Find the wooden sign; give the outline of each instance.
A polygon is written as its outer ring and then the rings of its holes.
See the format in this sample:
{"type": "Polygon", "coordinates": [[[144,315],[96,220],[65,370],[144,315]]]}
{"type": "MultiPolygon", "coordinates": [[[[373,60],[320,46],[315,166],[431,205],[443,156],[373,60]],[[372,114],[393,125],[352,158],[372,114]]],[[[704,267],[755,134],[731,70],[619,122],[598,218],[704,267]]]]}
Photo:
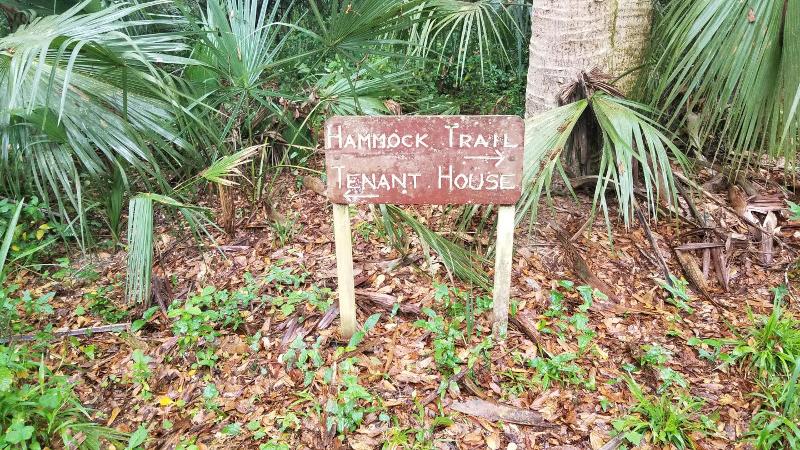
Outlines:
{"type": "Polygon", "coordinates": [[[520,118],[513,116],[361,116],[355,117],[333,117],[325,123],[325,144],[327,175],[327,195],[333,204],[333,212],[341,328],[342,335],[348,339],[357,330],[352,259],[352,245],[348,204],[498,204],[498,214],[493,297],[493,318],[495,335],[504,336],[507,329],[515,212],[514,205],[521,195],[524,142],[524,124],[520,118]]]}
{"type": "Polygon", "coordinates": [[[524,125],[520,118],[513,116],[389,116],[385,117],[333,117],[325,123],[325,148],[329,199],[334,203],[347,204],[381,203],[396,204],[514,204],[521,194],[524,125]]]}

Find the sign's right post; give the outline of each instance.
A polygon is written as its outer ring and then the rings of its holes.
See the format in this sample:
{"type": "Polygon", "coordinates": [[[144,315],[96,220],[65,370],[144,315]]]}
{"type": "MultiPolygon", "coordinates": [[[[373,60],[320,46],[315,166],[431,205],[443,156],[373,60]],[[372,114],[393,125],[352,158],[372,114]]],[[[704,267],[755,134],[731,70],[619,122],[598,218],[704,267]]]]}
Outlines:
{"type": "Polygon", "coordinates": [[[499,206],[496,234],[497,238],[495,250],[495,266],[493,292],[493,333],[496,339],[504,338],[507,332],[512,264],[513,243],[515,223],[515,205],[499,206]]]}

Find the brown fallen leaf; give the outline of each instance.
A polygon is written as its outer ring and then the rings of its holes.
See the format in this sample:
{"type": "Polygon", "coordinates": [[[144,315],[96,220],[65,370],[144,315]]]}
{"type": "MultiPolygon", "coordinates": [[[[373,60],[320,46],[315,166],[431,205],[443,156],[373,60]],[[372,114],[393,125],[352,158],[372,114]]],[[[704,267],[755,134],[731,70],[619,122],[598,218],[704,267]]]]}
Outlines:
{"type": "Polygon", "coordinates": [[[486,419],[492,421],[502,420],[508,422],[524,425],[546,428],[554,427],[555,425],[548,422],[544,419],[540,413],[532,410],[519,408],[504,404],[474,398],[463,402],[455,401],[448,407],[458,412],[469,415],[486,419]]]}

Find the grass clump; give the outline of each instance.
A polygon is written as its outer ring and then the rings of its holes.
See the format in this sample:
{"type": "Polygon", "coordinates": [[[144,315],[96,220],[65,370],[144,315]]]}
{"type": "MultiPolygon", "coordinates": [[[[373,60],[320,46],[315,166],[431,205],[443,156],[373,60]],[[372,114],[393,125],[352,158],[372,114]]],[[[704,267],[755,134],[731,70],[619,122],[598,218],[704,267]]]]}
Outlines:
{"type": "Polygon", "coordinates": [[[739,361],[758,371],[758,374],[763,380],[774,374],[792,374],[795,362],[800,355],[800,322],[788,311],[783,308],[783,299],[788,291],[782,286],[774,290],[773,310],[769,316],[751,316],[753,324],[748,330],[746,334],[733,342],[734,347],[730,354],[732,361],[739,361]]]}
{"type": "Polygon", "coordinates": [[[697,448],[691,435],[696,434],[705,434],[713,430],[712,421],[706,416],[699,413],[703,402],[685,393],[664,393],[657,397],[652,395],[645,394],[642,389],[631,377],[627,381],[630,390],[636,402],[627,415],[613,422],[614,429],[624,437],[625,441],[635,446],[640,445],[644,439],[654,445],[670,445],[678,449],[697,448]]]}
{"type": "Polygon", "coordinates": [[[800,359],[795,361],[793,372],[789,380],[778,378],[762,384],[760,393],[754,395],[762,400],[761,406],[751,419],[749,435],[755,448],[759,450],[786,449],[796,449],[800,448],[800,399],[797,394],[797,384],[800,373],[800,359]]]}

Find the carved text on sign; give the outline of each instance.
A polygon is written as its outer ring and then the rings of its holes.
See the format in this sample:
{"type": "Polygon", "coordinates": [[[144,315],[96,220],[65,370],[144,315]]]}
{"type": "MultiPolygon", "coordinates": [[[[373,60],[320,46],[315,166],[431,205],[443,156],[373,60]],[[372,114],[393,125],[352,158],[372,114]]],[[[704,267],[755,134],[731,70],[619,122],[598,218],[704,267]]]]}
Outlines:
{"type": "Polygon", "coordinates": [[[521,189],[524,131],[522,120],[513,116],[385,116],[381,117],[335,117],[328,120],[325,126],[325,142],[329,199],[335,203],[455,204],[467,203],[484,204],[513,204],[519,197],[521,189]]]}

